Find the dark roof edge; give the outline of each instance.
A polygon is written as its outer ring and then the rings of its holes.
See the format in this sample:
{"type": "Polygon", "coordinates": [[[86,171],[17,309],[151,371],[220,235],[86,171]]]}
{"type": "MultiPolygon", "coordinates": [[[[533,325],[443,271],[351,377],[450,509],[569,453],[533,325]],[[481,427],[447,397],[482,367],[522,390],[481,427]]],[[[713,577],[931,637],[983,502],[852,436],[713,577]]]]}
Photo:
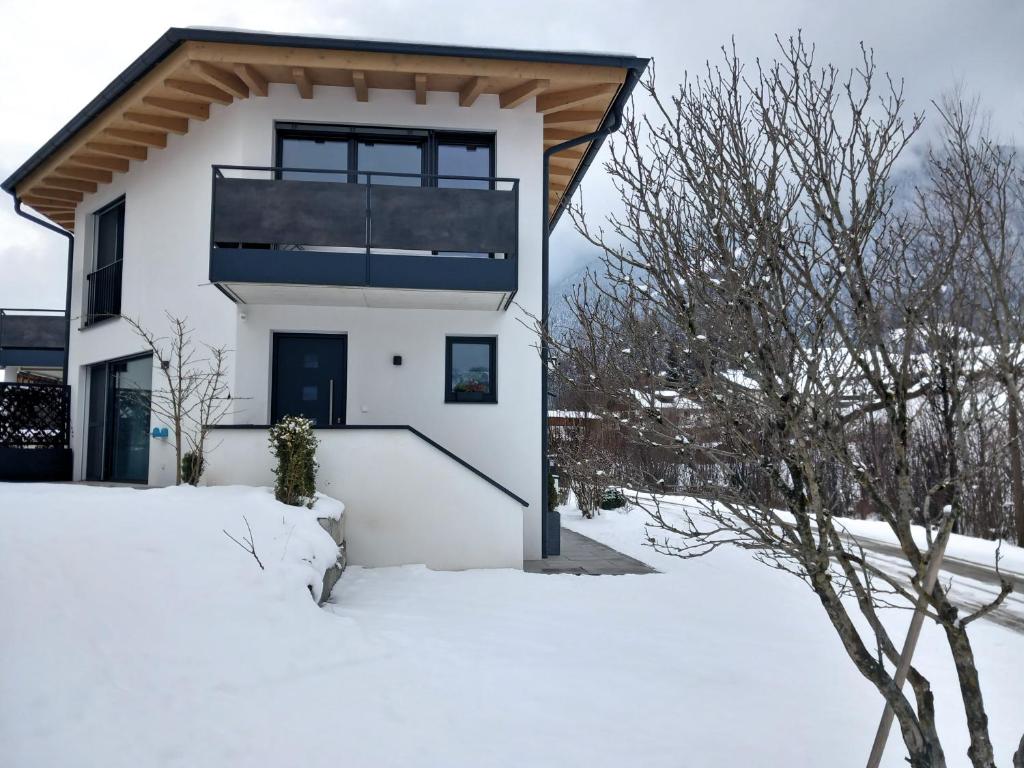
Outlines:
{"type": "Polygon", "coordinates": [[[645,68],[648,60],[625,55],[544,51],[350,39],[343,38],[200,28],[176,28],[172,27],[135,60],[37,151],[0,184],[0,188],[12,194],[16,186],[90,121],[125,93],[140,79],[183,43],[191,41],[390,53],[573,64],[619,68],[645,68]]]}

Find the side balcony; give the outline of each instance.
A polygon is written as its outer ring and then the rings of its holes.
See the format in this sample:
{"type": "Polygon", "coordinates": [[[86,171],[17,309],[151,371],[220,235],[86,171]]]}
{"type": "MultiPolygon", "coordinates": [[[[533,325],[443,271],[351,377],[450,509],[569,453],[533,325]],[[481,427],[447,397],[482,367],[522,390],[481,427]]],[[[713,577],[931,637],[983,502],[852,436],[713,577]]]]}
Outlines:
{"type": "Polygon", "coordinates": [[[55,369],[59,371],[63,366],[66,316],[63,310],[0,308],[0,368],[8,366],[27,369],[55,369]]]}
{"type": "Polygon", "coordinates": [[[509,305],[518,285],[518,179],[458,176],[218,165],[213,167],[210,256],[210,280],[238,304],[346,305],[388,307],[503,310],[509,305]]]}

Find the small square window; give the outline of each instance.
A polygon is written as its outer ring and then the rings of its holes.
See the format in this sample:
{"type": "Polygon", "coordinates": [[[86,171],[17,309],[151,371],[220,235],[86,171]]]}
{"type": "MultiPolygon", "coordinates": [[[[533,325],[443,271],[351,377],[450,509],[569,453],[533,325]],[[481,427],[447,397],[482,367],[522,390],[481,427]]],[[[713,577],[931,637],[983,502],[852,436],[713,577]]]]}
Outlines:
{"type": "Polygon", "coordinates": [[[497,403],[496,338],[490,337],[448,337],[446,341],[445,390],[445,402],[460,403],[497,403]]]}

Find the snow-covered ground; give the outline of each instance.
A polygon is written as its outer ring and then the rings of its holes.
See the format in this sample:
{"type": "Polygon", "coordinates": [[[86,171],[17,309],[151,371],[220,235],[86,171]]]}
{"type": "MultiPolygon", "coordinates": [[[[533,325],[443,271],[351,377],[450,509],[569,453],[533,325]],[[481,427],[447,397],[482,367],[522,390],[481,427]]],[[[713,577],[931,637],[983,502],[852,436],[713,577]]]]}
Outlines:
{"type": "MultiPolygon", "coordinates": [[[[234,488],[149,490],[0,485],[0,603],[5,611],[0,641],[0,762],[6,766],[549,766],[863,766],[880,710],[879,699],[851,668],[811,592],[794,578],[753,563],[747,553],[729,549],[693,562],[661,557],[642,545],[644,514],[609,512],[589,522],[567,513],[565,524],[651,563],[663,573],[645,576],[597,577],[535,575],[512,571],[434,572],[418,567],[346,570],[326,611],[316,607],[306,590],[332,557],[332,545],[306,510],[282,507],[263,490],[234,488]],[[244,535],[246,514],[265,570],[220,531],[244,535]]],[[[973,631],[997,749],[1006,763],[1024,727],[1019,698],[1024,686],[1024,636],[982,620],[973,631]]],[[[963,765],[966,742],[947,653],[935,627],[926,626],[917,662],[933,680],[949,765],[963,765]]],[[[903,765],[897,736],[885,764],[903,765]]]]}

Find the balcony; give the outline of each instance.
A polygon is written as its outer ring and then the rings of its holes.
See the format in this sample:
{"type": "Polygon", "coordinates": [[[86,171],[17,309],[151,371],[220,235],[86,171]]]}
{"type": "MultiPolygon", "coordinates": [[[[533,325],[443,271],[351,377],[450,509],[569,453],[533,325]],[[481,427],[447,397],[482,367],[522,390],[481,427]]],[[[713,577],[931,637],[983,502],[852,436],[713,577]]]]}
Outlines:
{"type": "Polygon", "coordinates": [[[0,367],[12,366],[30,368],[58,369],[63,367],[66,314],[61,310],[17,309],[0,309],[0,367]]]}
{"type": "Polygon", "coordinates": [[[517,287],[518,213],[518,179],[334,171],[214,165],[209,279],[238,303],[481,309],[501,310],[508,306],[517,287]]]}

